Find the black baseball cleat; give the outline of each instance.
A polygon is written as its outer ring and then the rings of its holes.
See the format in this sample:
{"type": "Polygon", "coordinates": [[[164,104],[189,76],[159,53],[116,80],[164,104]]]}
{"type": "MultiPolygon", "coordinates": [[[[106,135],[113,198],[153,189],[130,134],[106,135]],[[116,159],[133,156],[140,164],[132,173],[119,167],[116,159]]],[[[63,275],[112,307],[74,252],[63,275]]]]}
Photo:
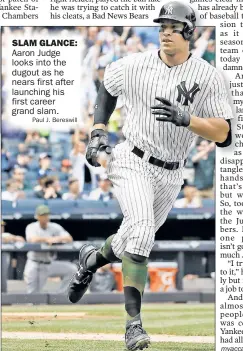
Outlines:
{"type": "Polygon", "coordinates": [[[150,343],[150,339],[146,332],[142,327],[143,326],[139,323],[135,323],[137,324],[131,324],[126,330],[125,339],[127,350],[131,350],[133,351],[138,350],[142,350],[149,347],[150,343]]]}
{"type": "Polygon", "coordinates": [[[68,292],[68,297],[69,301],[73,303],[77,303],[83,296],[87,290],[92,280],[94,272],[91,271],[87,269],[86,264],[87,257],[93,252],[98,250],[92,245],[90,244],[86,244],[81,247],[79,255],[79,266],[78,270],[73,277],[69,285],[68,292]]]}

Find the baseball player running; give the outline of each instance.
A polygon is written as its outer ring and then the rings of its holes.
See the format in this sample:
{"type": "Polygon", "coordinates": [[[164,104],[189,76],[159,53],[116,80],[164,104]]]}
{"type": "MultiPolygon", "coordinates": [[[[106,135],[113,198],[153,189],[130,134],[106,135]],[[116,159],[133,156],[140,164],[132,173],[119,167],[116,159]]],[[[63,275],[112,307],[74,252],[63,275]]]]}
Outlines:
{"type": "Polygon", "coordinates": [[[154,22],[160,24],[160,50],[138,53],[120,59],[107,66],[103,82],[99,90],[95,108],[94,125],[86,155],[88,162],[98,167],[97,156],[99,150],[111,151],[108,142],[106,126],[111,115],[115,108],[118,96],[123,94],[127,115],[123,130],[126,140],[115,147],[111,154],[107,172],[122,210],[124,218],[117,233],[107,238],[103,247],[98,250],[88,243],[80,249],[80,267],[70,283],[68,294],[70,301],[74,303],[80,300],[86,291],[96,270],[109,262],[121,260],[122,264],[125,304],[127,315],[125,341],[128,350],[141,350],[148,347],[151,340],[142,326],[141,305],[147,274],[148,258],[154,243],[156,231],[163,225],[183,183],[183,170],[190,147],[195,137],[199,136],[215,142],[218,146],[223,147],[230,145],[231,141],[230,119],[233,118],[223,79],[217,70],[201,58],[195,57],[189,52],[189,41],[194,32],[196,17],[192,8],[173,0],[162,7],[159,16],[154,22]]]}

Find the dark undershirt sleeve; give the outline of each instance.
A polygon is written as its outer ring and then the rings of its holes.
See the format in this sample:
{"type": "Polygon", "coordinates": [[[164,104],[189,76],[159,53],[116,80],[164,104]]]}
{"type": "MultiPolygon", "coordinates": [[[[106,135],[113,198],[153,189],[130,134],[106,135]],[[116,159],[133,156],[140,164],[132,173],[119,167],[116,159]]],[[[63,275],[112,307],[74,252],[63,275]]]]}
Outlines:
{"type": "Polygon", "coordinates": [[[227,139],[222,143],[217,143],[219,142],[214,143],[219,147],[223,147],[221,148],[225,147],[230,146],[232,142],[232,136],[231,123],[230,119],[226,119],[226,120],[229,125],[230,129],[228,133],[227,139]]]}
{"type": "Polygon", "coordinates": [[[103,82],[102,83],[99,89],[95,105],[94,114],[94,124],[107,124],[111,115],[115,109],[118,97],[114,96],[111,95],[106,89],[103,82]]]}

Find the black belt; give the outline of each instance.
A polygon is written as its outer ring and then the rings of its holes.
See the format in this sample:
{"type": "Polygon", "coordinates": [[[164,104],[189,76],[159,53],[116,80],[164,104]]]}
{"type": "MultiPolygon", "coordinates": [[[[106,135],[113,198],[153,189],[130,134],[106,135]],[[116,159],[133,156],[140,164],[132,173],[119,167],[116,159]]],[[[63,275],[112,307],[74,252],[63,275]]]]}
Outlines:
{"type": "MultiPolygon", "coordinates": [[[[171,170],[175,170],[179,168],[180,167],[180,163],[178,162],[171,162],[163,161],[159,159],[155,158],[151,156],[148,161],[150,163],[159,167],[166,168],[164,169],[171,170]]],[[[135,146],[132,151],[134,154],[143,159],[144,153],[145,152],[139,149],[135,146]]],[[[185,166],[186,161],[185,159],[184,164],[185,166]]]]}
{"type": "Polygon", "coordinates": [[[31,259],[29,260],[40,264],[51,264],[51,262],[41,261],[33,260],[31,259]]]}

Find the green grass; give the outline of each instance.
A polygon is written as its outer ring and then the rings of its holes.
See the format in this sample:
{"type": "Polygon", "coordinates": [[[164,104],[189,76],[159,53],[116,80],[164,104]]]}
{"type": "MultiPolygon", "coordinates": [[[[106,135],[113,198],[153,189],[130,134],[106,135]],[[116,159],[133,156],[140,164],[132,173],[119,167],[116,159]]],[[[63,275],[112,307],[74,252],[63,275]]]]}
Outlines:
{"type": "MultiPolygon", "coordinates": [[[[124,343],[120,342],[116,342],[100,341],[66,341],[50,340],[46,341],[38,340],[10,340],[2,339],[2,350],[5,351],[65,351],[119,351],[125,351],[124,343]]],[[[172,343],[153,343],[150,348],[144,350],[157,351],[214,351],[214,345],[206,344],[173,343],[172,343]]]]}
{"type": "MultiPolygon", "coordinates": [[[[71,304],[67,305],[20,305],[2,306],[2,312],[40,312],[50,312],[54,311],[63,312],[79,312],[92,311],[92,314],[100,314],[101,311],[103,314],[108,315],[116,313],[118,315],[124,310],[124,306],[122,304],[114,305],[82,305],[71,304]]],[[[187,313],[201,312],[203,313],[208,312],[213,313],[214,309],[214,304],[175,304],[167,303],[169,304],[151,303],[147,303],[142,305],[142,311],[153,311],[157,312],[160,311],[169,312],[169,313],[173,312],[177,313],[181,311],[182,313],[189,312],[187,313]]]]}
{"type": "MultiPolygon", "coordinates": [[[[123,305],[74,305],[56,306],[52,305],[42,306],[28,306],[4,306],[1,312],[53,312],[53,314],[58,314],[58,312],[87,312],[87,316],[79,320],[57,320],[35,321],[32,326],[28,320],[22,321],[11,321],[2,323],[2,331],[49,332],[62,332],[66,333],[70,332],[87,333],[115,333],[120,334],[124,333],[125,315],[123,305]]],[[[142,310],[143,324],[148,333],[153,334],[187,335],[192,336],[198,335],[201,336],[210,336],[214,335],[214,304],[144,304],[142,310]]]]}

